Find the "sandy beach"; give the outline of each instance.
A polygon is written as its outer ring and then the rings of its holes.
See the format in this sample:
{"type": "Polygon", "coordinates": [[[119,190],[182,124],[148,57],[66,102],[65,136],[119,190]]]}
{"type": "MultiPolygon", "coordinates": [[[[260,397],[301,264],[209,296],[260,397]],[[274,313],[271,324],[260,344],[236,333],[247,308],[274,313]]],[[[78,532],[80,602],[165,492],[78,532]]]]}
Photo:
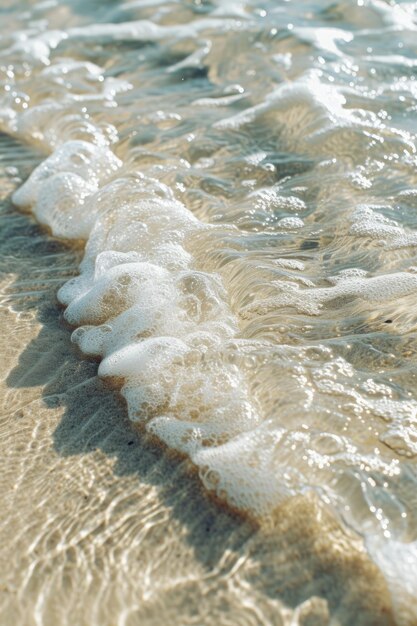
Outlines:
{"type": "Polygon", "coordinates": [[[417,124],[417,7],[411,2],[328,0],[127,0],[111,2],[70,0],[0,2],[0,626],[417,626],[417,124]]]}
{"type": "Polygon", "coordinates": [[[2,506],[0,517],[0,609],[2,625],[129,626],[239,624],[293,624],[296,618],[301,626],[334,624],[362,626],[387,626],[394,623],[385,583],[377,568],[369,560],[359,538],[346,533],[315,499],[297,497],[276,511],[263,527],[257,527],[208,498],[188,466],[133,429],[121,400],[96,377],[97,363],[82,357],[70,341],[70,329],[65,325],[56,297],[57,287],[76,272],[82,251],[54,239],[11,205],[10,194],[16,185],[14,166],[24,178],[38,161],[35,154],[3,135],[0,139],[1,239],[1,390],[0,483],[2,506]]]}

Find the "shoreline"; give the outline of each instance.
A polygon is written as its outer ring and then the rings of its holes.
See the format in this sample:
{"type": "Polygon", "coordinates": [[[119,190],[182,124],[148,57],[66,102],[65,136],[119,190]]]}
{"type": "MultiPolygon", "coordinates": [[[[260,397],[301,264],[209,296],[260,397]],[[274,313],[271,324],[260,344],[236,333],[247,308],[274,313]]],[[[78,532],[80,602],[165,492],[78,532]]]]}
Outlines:
{"type": "Polygon", "coordinates": [[[9,204],[8,178],[3,176],[1,261],[3,273],[10,264],[10,273],[3,286],[0,313],[6,359],[2,371],[4,402],[1,413],[2,492],[6,503],[0,522],[3,549],[0,558],[2,572],[0,611],[5,625],[66,624],[111,626],[125,616],[127,625],[185,624],[198,618],[203,625],[222,623],[222,617],[230,615],[238,623],[288,624],[295,618],[302,624],[319,623],[324,626],[335,615],[340,624],[370,626],[394,625],[385,582],[359,542],[351,539],[316,501],[303,497],[293,498],[278,509],[271,525],[255,530],[252,524],[222,507],[205,493],[197,478],[189,474],[187,464],[172,457],[148,438],[144,441],[127,419],[126,412],[116,394],[97,378],[97,362],[78,358],[78,351],[70,342],[70,333],[61,320],[60,309],[55,296],[59,283],[75,273],[79,254],[45,234],[31,218],[17,213],[9,204]],[[51,259],[54,263],[54,274],[51,279],[51,259]]]}

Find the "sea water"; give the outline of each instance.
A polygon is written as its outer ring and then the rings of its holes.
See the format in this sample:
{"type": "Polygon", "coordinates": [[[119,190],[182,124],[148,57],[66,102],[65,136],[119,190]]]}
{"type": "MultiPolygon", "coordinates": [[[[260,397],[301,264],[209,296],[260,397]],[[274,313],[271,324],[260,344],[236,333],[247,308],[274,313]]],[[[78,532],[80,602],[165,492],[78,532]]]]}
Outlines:
{"type": "Polygon", "coordinates": [[[148,0],[105,3],[51,2],[3,2],[0,8],[0,131],[44,151],[44,160],[14,194],[13,204],[32,215],[56,237],[84,242],[85,251],[78,275],[57,292],[75,343],[84,355],[100,360],[98,375],[121,390],[131,422],[191,461],[206,489],[230,506],[261,522],[293,497],[314,493],[343,526],[362,538],[367,553],[384,574],[399,625],[417,624],[417,257],[417,12],[415,3],[378,0],[317,1],[201,0],[148,0]]]}

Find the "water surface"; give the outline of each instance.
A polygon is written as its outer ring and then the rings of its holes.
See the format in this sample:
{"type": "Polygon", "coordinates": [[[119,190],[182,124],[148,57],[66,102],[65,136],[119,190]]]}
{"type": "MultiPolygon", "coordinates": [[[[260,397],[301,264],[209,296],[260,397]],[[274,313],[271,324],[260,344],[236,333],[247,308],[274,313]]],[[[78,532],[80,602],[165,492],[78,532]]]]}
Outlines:
{"type": "MultiPolygon", "coordinates": [[[[0,30],[0,129],[46,156],[12,198],[16,206],[29,212],[56,237],[86,246],[79,274],[57,292],[75,344],[83,354],[101,361],[98,373],[104,384],[120,388],[133,429],[187,458],[207,492],[262,527],[260,570],[294,559],[284,540],[283,520],[301,519],[302,531],[293,538],[302,579],[296,576],[297,602],[281,593],[279,584],[266,595],[281,599],[272,617],[256,612],[256,576],[246,578],[256,623],[357,623],[361,612],[364,624],[392,623],[388,608],[377,598],[390,597],[397,624],[409,626],[417,622],[417,496],[416,297],[417,289],[416,230],[417,32],[415,3],[359,0],[355,2],[148,1],[120,3],[2,3],[0,30]],[[348,612],[340,596],[330,599],[333,576],[357,598],[348,612]],[[311,568],[301,556],[303,534],[310,538],[311,568]],[[327,574],[317,589],[301,579],[319,580],[322,567],[327,574]],[[368,610],[358,609],[359,598],[370,600],[368,610]],[[368,565],[350,565],[355,553],[368,565]],[[312,604],[303,618],[300,599],[312,604]]],[[[238,623],[233,609],[228,609],[223,623],[238,623]]],[[[210,623],[196,608],[196,623],[210,623]]],[[[78,402],[89,403],[81,386],[78,402]]]]}

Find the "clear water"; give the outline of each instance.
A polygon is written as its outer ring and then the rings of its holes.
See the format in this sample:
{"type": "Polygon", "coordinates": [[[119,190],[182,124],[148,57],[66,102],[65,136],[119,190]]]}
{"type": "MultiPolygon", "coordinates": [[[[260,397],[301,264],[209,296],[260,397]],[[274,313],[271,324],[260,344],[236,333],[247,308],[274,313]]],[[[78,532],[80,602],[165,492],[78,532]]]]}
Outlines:
{"type": "Polygon", "coordinates": [[[122,390],[129,416],[138,428],[190,459],[207,491],[261,523],[271,523],[277,510],[300,497],[317,498],[338,523],[361,539],[369,557],[380,568],[390,591],[397,623],[408,626],[417,623],[417,395],[416,391],[417,327],[417,219],[417,9],[415,3],[358,0],[344,2],[172,1],[3,3],[0,8],[0,130],[45,152],[45,159],[13,196],[14,204],[32,214],[57,237],[86,241],[79,277],[67,282],[58,293],[68,323],[75,328],[72,338],[84,354],[100,358],[99,375],[122,390]]]}

